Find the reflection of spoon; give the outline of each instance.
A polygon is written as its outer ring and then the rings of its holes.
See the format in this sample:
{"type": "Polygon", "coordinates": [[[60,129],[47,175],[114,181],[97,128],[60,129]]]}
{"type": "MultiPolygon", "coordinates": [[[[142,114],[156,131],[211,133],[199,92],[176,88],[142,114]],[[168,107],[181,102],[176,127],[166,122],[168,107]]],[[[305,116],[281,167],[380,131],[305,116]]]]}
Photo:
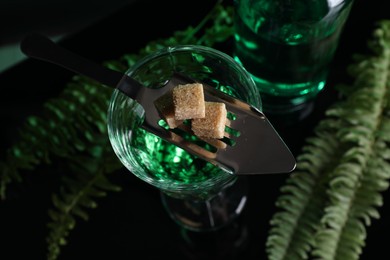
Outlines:
{"type": "Polygon", "coordinates": [[[235,130],[236,136],[230,136],[232,142],[226,141],[227,147],[223,149],[216,147],[215,152],[211,152],[200,146],[179,136],[168,129],[162,128],[158,123],[161,118],[155,106],[154,101],[179,84],[194,83],[196,81],[184,75],[174,73],[166,85],[158,89],[146,88],[140,83],[126,75],[96,64],[61,47],[45,37],[37,34],[32,34],[23,40],[21,44],[22,52],[31,57],[49,62],[94,79],[107,86],[116,88],[129,97],[135,100],[144,108],[145,116],[142,128],[187,151],[234,174],[254,174],[291,172],[295,168],[296,162],[290,151],[279,136],[262,112],[246,103],[225,94],[203,83],[205,100],[225,103],[227,111],[235,115],[235,119],[230,121],[229,127],[235,130]]]}

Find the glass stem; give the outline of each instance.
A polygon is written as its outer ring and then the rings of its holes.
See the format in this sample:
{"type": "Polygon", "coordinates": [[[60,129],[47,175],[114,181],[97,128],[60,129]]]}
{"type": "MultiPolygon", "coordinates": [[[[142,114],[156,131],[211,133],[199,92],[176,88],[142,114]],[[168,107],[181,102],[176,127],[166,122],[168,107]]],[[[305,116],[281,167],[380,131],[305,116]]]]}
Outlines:
{"type": "Polygon", "coordinates": [[[210,224],[211,227],[214,227],[215,225],[214,218],[211,205],[210,202],[211,201],[206,201],[206,205],[208,213],[210,224]]]}

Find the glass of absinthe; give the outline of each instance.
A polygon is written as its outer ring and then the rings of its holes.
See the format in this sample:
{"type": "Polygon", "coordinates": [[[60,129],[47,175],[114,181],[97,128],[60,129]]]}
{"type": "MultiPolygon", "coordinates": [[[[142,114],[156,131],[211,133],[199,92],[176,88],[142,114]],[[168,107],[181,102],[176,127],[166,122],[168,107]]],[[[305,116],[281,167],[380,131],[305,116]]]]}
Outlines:
{"type": "MultiPolygon", "coordinates": [[[[247,197],[244,177],[235,175],[220,168],[148,132],[141,127],[145,110],[136,102],[123,94],[119,90],[115,90],[112,95],[108,111],[108,129],[110,141],[116,154],[125,167],[133,174],[147,183],[159,189],[164,206],[172,219],[182,227],[194,231],[203,231],[216,230],[232,222],[243,210],[247,197]]],[[[179,72],[197,81],[205,83],[254,106],[261,110],[261,101],[255,83],[243,67],[228,55],[220,51],[209,47],[193,45],[182,45],[162,49],[145,57],[129,69],[126,74],[150,88],[159,88],[165,85],[170,79],[174,72],[179,72]]]]}

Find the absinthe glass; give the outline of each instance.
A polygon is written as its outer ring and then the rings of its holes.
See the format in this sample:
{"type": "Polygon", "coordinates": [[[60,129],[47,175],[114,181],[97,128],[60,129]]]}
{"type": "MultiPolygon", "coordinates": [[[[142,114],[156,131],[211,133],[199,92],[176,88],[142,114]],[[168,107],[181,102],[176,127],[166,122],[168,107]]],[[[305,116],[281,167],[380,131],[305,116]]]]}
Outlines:
{"type": "MultiPolygon", "coordinates": [[[[125,167],[134,175],[157,188],[170,197],[181,200],[205,201],[220,193],[223,189],[234,185],[238,177],[233,174],[199,158],[172,144],[144,130],[141,126],[145,110],[135,101],[127,97],[116,89],[111,98],[108,113],[108,130],[111,143],[116,154],[125,167]]],[[[168,47],[144,58],[127,71],[127,75],[135,79],[150,88],[161,88],[171,78],[174,72],[179,72],[216,88],[261,109],[261,101],[253,80],[243,67],[226,54],[211,48],[200,46],[189,45],[185,46],[168,47]]]]}

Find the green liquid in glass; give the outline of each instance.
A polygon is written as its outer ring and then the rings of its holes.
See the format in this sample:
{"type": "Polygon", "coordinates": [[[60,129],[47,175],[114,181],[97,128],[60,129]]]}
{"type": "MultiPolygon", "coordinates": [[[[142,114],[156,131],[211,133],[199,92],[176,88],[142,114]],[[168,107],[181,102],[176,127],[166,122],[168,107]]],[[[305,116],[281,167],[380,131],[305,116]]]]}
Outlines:
{"type": "MultiPolygon", "coordinates": [[[[134,127],[132,133],[130,148],[133,155],[140,166],[148,173],[148,177],[160,182],[168,181],[183,184],[202,184],[213,178],[217,181],[214,183],[225,184],[232,179],[232,175],[218,167],[202,159],[187,152],[179,147],[168,142],[146,131],[140,127],[134,127]]],[[[228,86],[222,86],[216,80],[208,83],[214,85],[221,91],[232,96],[239,97],[240,95],[232,88],[228,86]]],[[[205,148],[210,151],[216,151],[211,146],[191,135],[191,140],[195,143],[205,148]]],[[[133,122],[141,122],[141,117],[133,118],[133,122]]],[[[229,120],[234,120],[234,116],[228,114],[229,120]]],[[[138,116],[135,112],[133,116],[138,116]]],[[[211,182],[209,185],[213,186],[211,182]]]]}
{"type": "Polygon", "coordinates": [[[204,181],[221,173],[221,170],[217,167],[188,153],[182,149],[163,140],[147,132],[141,128],[137,128],[134,133],[133,141],[132,145],[133,149],[136,153],[137,160],[143,163],[147,172],[151,178],[161,181],[167,180],[180,182],[181,183],[195,183],[204,181]]]}
{"type": "Polygon", "coordinates": [[[262,94],[291,98],[297,98],[301,101],[314,96],[324,87],[326,80],[330,63],[336,50],[341,30],[350,10],[352,1],[336,1],[340,4],[336,6],[330,6],[329,1],[308,1],[298,0],[294,1],[276,0],[261,0],[255,1],[243,0],[237,2],[237,7],[235,15],[235,45],[234,58],[242,64],[250,72],[262,94]]]}

